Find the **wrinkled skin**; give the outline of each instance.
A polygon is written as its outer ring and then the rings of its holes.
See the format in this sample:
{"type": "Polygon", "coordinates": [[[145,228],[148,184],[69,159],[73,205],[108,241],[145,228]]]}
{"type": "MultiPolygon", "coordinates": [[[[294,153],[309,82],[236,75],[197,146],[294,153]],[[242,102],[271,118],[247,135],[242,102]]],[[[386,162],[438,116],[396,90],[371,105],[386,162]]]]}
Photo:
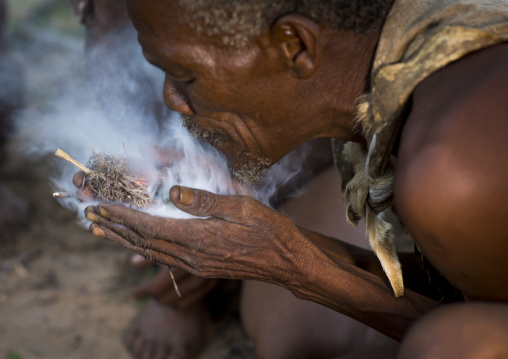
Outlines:
{"type": "MultiPolygon", "coordinates": [[[[154,353],[178,352],[183,342],[195,341],[194,348],[200,347],[202,328],[207,321],[207,316],[203,312],[202,303],[207,295],[218,283],[218,279],[206,279],[192,275],[178,268],[172,269],[182,297],[178,297],[166,266],[162,266],[154,278],[139,285],[132,294],[135,299],[154,299],[155,301],[143,308],[126,331],[124,338],[126,346],[135,357],[143,358],[154,353]],[[165,333],[158,332],[157,328],[162,325],[165,329],[165,333]],[[165,310],[157,306],[166,306],[165,310]]],[[[123,79],[132,79],[145,81],[135,66],[123,66],[127,58],[131,63],[134,50],[141,51],[131,45],[136,35],[131,24],[126,22],[127,16],[122,0],[95,0],[76,1],[72,0],[73,4],[79,19],[86,25],[86,51],[88,70],[92,83],[105,77],[111,77],[111,72],[123,67],[121,77],[105,88],[97,87],[97,95],[107,108],[116,108],[115,102],[111,102],[110,98],[120,95],[125,102],[137,103],[149,97],[156,102],[155,110],[163,100],[155,93],[150,96],[150,87],[140,87],[143,94],[124,92],[130,86],[122,86],[123,79]],[[120,42],[114,40],[121,38],[120,42]]],[[[285,184],[271,200],[273,205],[278,205],[296,188],[301,186],[314,171],[318,171],[332,161],[329,140],[323,138],[312,142],[313,154],[306,156],[305,162],[301,162],[302,154],[294,153],[295,160],[309,169],[285,184]]],[[[165,152],[147,153],[151,149],[144,148],[141,153],[146,158],[158,157],[160,166],[170,165],[178,154],[165,152]]],[[[83,187],[83,174],[76,174],[74,184],[80,188],[77,193],[79,200],[84,201],[92,199],[94,195],[83,187]]],[[[295,303],[295,314],[302,310],[298,300],[288,292],[277,302],[279,306],[288,308],[288,303],[295,303]]],[[[347,347],[347,335],[343,335],[344,340],[326,346],[340,351],[347,347]]],[[[278,349],[284,351],[295,346],[287,341],[278,341],[275,345],[278,349]]],[[[262,340],[257,344],[269,353],[274,351],[273,344],[265,345],[266,340],[262,340]]],[[[307,318],[313,318],[313,313],[323,311],[318,305],[309,307],[307,318]]],[[[270,295],[266,302],[274,304],[274,294],[270,291],[262,290],[270,295]]],[[[299,333],[300,328],[288,328],[286,337],[291,338],[289,332],[299,333]]],[[[344,318],[336,315],[338,322],[344,322],[344,318]]],[[[307,340],[307,346],[312,347],[313,340],[307,340]]],[[[155,117],[161,116],[159,111],[154,111],[155,117]]],[[[259,314],[254,312],[252,318],[258,318],[259,314]]],[[[191,357],[194,352],[184,350],[191,357]]],[[[146,260],[145,265],[154,263],[146,260]]],[[[306,323],[300,330],[305,331],[306,323]]],[[[262,327],[260,332],[267,332],[262,327]]]]}
{"type": "Polygon", "coordinates": [[[91,229],[94,234],[120,242],[153,261],[179,267],[199,276],[208,277],[237,278],[237,273],[243,273],[242,279],[262,279],[265,263],[260,263],[257,258],[264,257],[281,280],[278,284],[296,281],[297,273],[288,273],[284,270],[297,251],[288,244],[311,246],[305,239],[298,243],[295,238],[303,236],[287,217],[265,206],[251,197],[235,196],[227,196],[227,202],[222,195],[213,194],[209,192],[181,187],[173,187],[170,194],[171,200],[179,209],[199,217],[213,216],[213,219],[175,220],[163,219],[129,209],[117,204],[104,204],[99,206],[96,213],[93,207],[86,209],[87,218],[105,228],[101,229],[94,225],[91,229]],[[234,242],[225,244],[219,242],[210,234],[224,233],[226,226],[234,238],[234,242]],[[235,273],[222,265],[225,260],[242,261],[241,267],[235,269],[235,273]],[[191,227],[194,239],[183,237],[178,241],[173,235],[169,238],[168,233],[185,233],[191,227]],[[130,226],[133,220],[138,224],[134,227],[125,227],[121,221],[125,215],[130,226]],[[171,256],[178,253],[178,259],[171,256]],[[165,241],[171,237],[172,242],[165,241]],[[269,242],[265,238],[273,238],[269,242]],[[226,202],[227,208],[222,207],[226,202]]]}
{"type": "MultiPolygon", "coordinates": [[[[366,87],[370,63],[379,32],[372,31],[360,37],[317,25],[300,16],[288,15],[278,20],[269,31],[263,33],[244,51],[236,53],[209,42],[205,43],[189,29],[175,28],[168,19],[177,5],[150,1],[128,0],[129,9],[146,58],[166,72],[165,101],[168,107],[193,116],[200,125],[224,130],[232,141],[220,147],[233,167],[262,156],[276,161],[301,142],[314,137],[325,136],[361,141],[355,129],[353,118],[354,101],[366,87]],[[237,90],[240,83],[249,84],[240,97],[237,90]],[[355,73],[353,80],[345,74],[355,73]],[[237,153],[248,153],[246,159],[237,153]]],[[[504,258],[508,245],[505,228],[508,169],[500,164],[508,151],[506,140],[508,107],[502,97],[508,82],[508,45],[499,45],[473,54],[432,75],[415,90],[412,110],[406,120],[398,153],[395,194],[397,212],[420,248],[439,270],[471,300],[507,303],[508,291],[502,281],[508,274],[508,266],[504,258]]],[[[287,288],[299,297],[320,303],[363,322],[398,340],[413,326],[403,346],[402,358],[435,357],[431,351],[417,346],[427,333],[442,339],[437,357],[454,357],[458,350],[475,346],[494,349],[488,357],[501,357],[508,355],[506,346],[499,345],[499,338],[508,338],[507,324],[497,327],[499,336],[473,341],[465,334],[456,338],[462,342],[454,347],[444,345],[452,320],[441,321],[429,315],[430,321],[417,320],[439,304],[410,290],[396,300],[378,272],[359,266],[357,252],[338,241],[332,243],[322,236],[299,228],[287,217],[248,197],[215,195],[204,191],[177,186],[170,192],[171,202],[184,211],[207,219],[178,220],[157,218],[118,204],[103,204],[86,209],[93,234],[116,242],[161,264],[180,267],[201,276],[260,280],[287,288]]],[[[467,313],[475,313],[475,323],[488,323],[494,315],[505,318],[508,312],[505,304],[479,306],[470,301],[457,310],[452,306],[435,312],[437,317],[456,316],[461,329],[472,325],[467,313]]]]}

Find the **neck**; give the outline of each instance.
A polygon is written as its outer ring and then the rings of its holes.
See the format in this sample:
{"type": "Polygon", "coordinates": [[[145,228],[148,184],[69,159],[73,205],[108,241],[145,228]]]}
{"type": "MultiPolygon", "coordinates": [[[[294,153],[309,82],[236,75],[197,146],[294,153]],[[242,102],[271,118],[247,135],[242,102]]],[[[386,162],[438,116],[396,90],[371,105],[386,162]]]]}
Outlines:
{"type": "Polygon", "coordinates": [[[328,126],[329,130],[324,136],[343,139],[358,142],[365,142],[360,124],[355,121],[356,108],[360,97],[370,91],[370,79],[372,66],[382,27],[382,22],[376,28],[362,34],[340,31],[331,29],[327,30],[328,39],[326,56],[323,56],[322,70],[319,81],[321,90],[314,92],[322,95],[320,102],[323,106],[322,109],[329,121],[328,126]]]}

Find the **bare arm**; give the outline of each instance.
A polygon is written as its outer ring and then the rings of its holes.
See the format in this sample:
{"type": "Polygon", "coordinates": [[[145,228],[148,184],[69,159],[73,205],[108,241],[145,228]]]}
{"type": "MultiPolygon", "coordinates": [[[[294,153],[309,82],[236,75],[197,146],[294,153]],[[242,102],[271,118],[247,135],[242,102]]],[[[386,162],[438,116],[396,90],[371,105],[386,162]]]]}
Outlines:
{"type": "MultiPolygon", "coordinates": [[[[355,319],[399,341],[410,326],[418,319],[429,310],[439,305],[439,303],[427,297],[406,288],[404,297],[395,298],[378,262],[371,252],[342,243],[338,247],[343,245],[350,248],[353,252],[346,250],[342,255],[336,252],[332,256],[329,251],[326,259],[320,254],[309,265],[309,271],[305,284],[293,291],[297,297],[318,302],[355,319]],[[372,274],[348,262],[354,262],[371,270],[372,274]]],[[[313,233],[314,237],[319,235],[313,233]]]]}
{"type": "Polygon", "coordinates": [[[395,199],[400,216],[424,254],[444,276],[470,299],[502,301],[508,301],[508,290],[504,282],[508,274],[506,255],[508,248],[508,233],[506,229],[508,190],[508,168],[506,159],[508,154],[508,105],[506,96],[508,80],[508,45],[503,44],[473,54],[437,73],[421,84],[414,93],[413,110],[402,135],[395,187],[395,199]]]}
{"type": "MultiPolygon", "coordinates": [[[[390,288],[391,286],[386,276],[378,259],[372,250],[368,250],[333,238],[322,235],[300,227],[300,231],[318,248],[326,254],[334,261],[338,262],[342,261],[348,263],[377,276],[390,288]]],[[[421,266],[413,252],[399,252],[398,256],[403,269],[404,285],[405,288],[435,300],[440,301],[447,298],[443,298],[444,294],[440,288],[436,288],[429,280],[429,275],[421,266]]]]}
{"type": "MultiPolygon", "coordinates": [[[[330,245],[329,239],[318,234],[300,230],[288,217],[269,208],[249,197],[216,195],[208,192],[180,187],[174,187],[171,192],[171,200],[182,210],[200,216],[212,216],[206,219],[180,220],[155,217],[117,204],[107,204],[87,208],[87,217],[95,223],[90,228],[94,234],[114,241],[152,260],[165,265],[179,267],[199,276],[259,280],[283,286],[301,298],[315,301],[354,318],[396,339],[400,339],[412,323],[438,303],[409,290],[404,298],[395,299],[391,290],[381,278],[345,261],[362,261],[369,264],[373,257],[352,246],[336,241],[333,251],[328,247],[325,252],[316,246],[309,238],[326,247],[330,245]]],[[[365,267],[376,268],[370,264],[365,267]]]]}

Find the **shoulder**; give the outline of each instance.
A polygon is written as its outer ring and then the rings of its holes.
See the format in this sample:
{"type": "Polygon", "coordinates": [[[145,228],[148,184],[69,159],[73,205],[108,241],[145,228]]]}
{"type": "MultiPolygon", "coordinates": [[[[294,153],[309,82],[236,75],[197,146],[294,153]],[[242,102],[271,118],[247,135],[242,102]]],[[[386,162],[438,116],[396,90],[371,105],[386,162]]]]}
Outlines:
{"type": "Polygon", "coordinates": [[[411,113],[403,130],[397,165],[395,191],[396,206],[401,218],[421,248],[437,268],[443,272],[453,284],[473,297],[487,299],[502,295],[508,301],[508,289],[500,289],[498,281],[508,275],[508,265],[504,265],[505,259],[499,253],[508,251],[508,232],[504,223],[508,218],[508,127],[508,45],[499,45],[470,55],[434,74],[419,85],[415,91],[411,113]]]}

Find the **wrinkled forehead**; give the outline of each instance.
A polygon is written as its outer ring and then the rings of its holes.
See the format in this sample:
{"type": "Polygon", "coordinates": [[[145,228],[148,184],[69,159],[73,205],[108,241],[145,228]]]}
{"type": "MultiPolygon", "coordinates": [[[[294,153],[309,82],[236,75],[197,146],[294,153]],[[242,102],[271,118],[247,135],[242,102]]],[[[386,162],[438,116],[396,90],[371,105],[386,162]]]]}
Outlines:
{"type": "Polygon", "coordinates": [[[209,47],[215,47],[220,44],[215,36],[206,36],[198,31],[191,19],[192,15],[189,9],[185,5],[181,5],[179,0],[127,0],[127,5],[129,16],[138,33],[138,40],[144,50],[149,50],[153,48],[187,45],[193,45],[209,47]]]}
{"type": "Polygon", "coordinates": [[[200,40],[196,33],[187,26],[185,20],[186,13],[185,9],[179,6],[177,0],[127,0],[127,7],[129,16],[138,33],[138,40],[144,51],[154,54],[166,48],[187,44],[187,45],[198,42],[200,40]]]}
{"type": "Polygon", "coordinates": [[[186,15],[185,10],[178,6],[178,1],[162,0],[126,0],[128,14],[137,30],[142,33],[151,33],[160,34],[164,32],[169,33],[177,34],[177,29],[182,27],[180,26],[186,23],[182,20],[186,15]]]}
{"type": "Polygon", "coordinates": [[[251,46],[256,38],[264,29],[264,21],[259,21],[256,6],[245,4],[238,5],[210,0],[197,1],[183,0],[127,0],[128,13],[141,38],[148,36],[165,36],[166,40],[183,41],[187,43],[216,46],[224,49],[237,51],[251,46]]]}

